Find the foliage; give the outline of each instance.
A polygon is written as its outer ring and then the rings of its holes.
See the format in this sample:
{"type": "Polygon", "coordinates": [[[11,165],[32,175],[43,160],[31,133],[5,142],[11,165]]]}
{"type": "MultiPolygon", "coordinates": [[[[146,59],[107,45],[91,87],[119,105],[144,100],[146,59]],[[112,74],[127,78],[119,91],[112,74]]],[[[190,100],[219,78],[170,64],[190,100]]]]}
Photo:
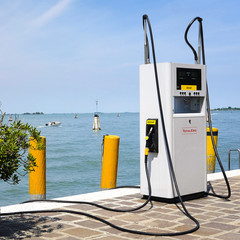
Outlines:
{"type": "Polygon", "coordinates": [[[19,177],[25,175],[30,171],[34,171],[34,167],[36,167],[36,159],[32,155],[27,152],[30,146],[29,137],[36,139],[37,143],[37,149],[43,149],[43,146],[39,131],[33,127],[28,124],[24,124],[20,121],[15,121],[9,124],[3,123],[5,113],[0,112],[2,116],[0,122],[0,179],[13,184],[18,184],[20,180],[19,177]],[[21,169],[23,169],[23,173],[18,172],[21,169]]]}

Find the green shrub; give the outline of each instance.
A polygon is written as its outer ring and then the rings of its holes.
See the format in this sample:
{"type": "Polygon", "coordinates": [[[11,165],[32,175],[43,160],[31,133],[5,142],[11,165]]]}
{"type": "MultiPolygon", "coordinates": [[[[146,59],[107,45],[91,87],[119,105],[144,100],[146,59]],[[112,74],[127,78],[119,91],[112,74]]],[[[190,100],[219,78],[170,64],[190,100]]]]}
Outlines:
{"type": "Polygon", "coordinates": [[[27,123],[26,125],[20,121],[14,121],[8,124],[6,122],[4,125],[3,121],[5,113],[0,112],[2,116],[0,122],[0,179],[12,184],[18,184],[20,180],[20,176],[26,175],[29,171],[34,171],[34,167],[36,167],[36,160],[31,154],[27,153],[30,146],[29,141],[29,137],[36,139],[37,143],[37,149],[43,149],[42,141],[40,136],[40,132],[35,128],[31,126],[27,123]]]}

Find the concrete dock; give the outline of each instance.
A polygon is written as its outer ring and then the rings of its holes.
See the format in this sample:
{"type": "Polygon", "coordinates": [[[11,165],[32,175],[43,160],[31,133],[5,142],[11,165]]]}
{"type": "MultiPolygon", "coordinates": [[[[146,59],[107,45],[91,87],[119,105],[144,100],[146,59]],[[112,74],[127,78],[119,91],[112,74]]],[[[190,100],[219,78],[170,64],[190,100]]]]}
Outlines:
{"type": "MultiPolygon", "coordinates": [[[[232,191],[232,195],[229,200],[225,200],[210,196],[185,202],[187,209],[200,223],[200,229],[193,233],[186,235],[170,237],[158,237],[135,234],[120,231],[100,222],[82,215],[72,214],[64,212],[21,214],[10,216],[1,216],[0,239],[48,239],[69,240],[84,239],[107,240],[148,239],[171,239],[198,240],[202,239],[209,240],[223,239],[240,240],[240,169],[227,172],[232,191]]],[[[78,211],[90,214],[104,219],[118,226],[139,231],[144,231],[160,233],[172,233],[192,229],[195,225],[179,210],[175,204],[168,204],[153,201],[153,207],[150,209],[150,204],[143,209],[130,213],[120,213],[108,211],[84,204],[68,204],[43,202],[28,203],[9,206],[0,208],[2,213],[36,210],[55,210],[78,211]]],[[[105,191],[62,198],[62,200],[81,201],[89,201],[113,208],[127,209],[141,205],[145,200],[142,199],[138,189],[114,189],[105,191]]],[[[207,175],[216,194],[227,194],[227,189],[224,181],[220,173],[207,175]]]]}

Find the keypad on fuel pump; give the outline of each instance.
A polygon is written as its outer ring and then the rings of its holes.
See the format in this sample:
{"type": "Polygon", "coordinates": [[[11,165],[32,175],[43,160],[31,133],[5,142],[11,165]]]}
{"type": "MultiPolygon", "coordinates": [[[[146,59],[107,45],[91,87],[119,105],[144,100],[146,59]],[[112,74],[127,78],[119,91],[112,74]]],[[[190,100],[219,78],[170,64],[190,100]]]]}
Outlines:
{"type": "MultiPolygon", "coordinates": [[[[200,94],[200,92],[193,92],[193,96],[199,96],[200,94]]],[[[185,96],[188,94],[185,92],[180,92],[180,95],[185,96]]],[[[189,96],[191,96],[192,95],[189,91],[189,96]]]]}

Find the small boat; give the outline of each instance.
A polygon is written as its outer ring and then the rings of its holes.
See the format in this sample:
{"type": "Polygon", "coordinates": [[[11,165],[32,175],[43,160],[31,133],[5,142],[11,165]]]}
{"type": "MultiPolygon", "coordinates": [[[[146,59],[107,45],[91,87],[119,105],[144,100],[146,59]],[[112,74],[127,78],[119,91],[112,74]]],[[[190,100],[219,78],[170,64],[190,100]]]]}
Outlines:
{"type": "Polygon", "coordinates": [[[57,126],[61,125],[61,122],[57,121],[49,121],[51,122],[44,124],[47,126],[57,126]]]}

